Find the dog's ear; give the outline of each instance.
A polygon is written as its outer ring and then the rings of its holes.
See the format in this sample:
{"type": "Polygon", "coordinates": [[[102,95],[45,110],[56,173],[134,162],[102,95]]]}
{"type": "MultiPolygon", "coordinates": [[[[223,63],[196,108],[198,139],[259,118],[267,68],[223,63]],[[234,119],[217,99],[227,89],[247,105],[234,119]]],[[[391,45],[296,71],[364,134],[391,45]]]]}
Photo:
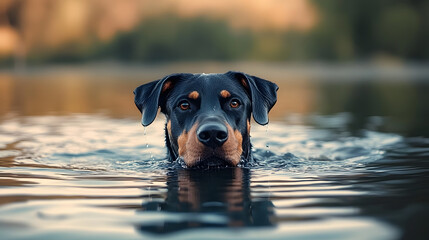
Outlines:
{"type": "Polygon", "coordinates": [[[151,82],[140,86],[136,88],[133,92],[135,96],[134,101],[137,107],[142,114],[141,122],[143,126],[147,126],[151,124],[154,120],[157,114],[158,109],[161,105],[161,101],[162,97],[166,95],[168,91],[172,89],[176,81],[181,78],[185,77],[191,74],[183,74],[179,73],[166,76],[162,79],[151,82]]]}
{"type": "Polygon", "coordinates": [[[276,102],[277,100],[277,94],[278,86],[274,83],[260,78],[255,76],[251,76],[241,72],[236,72],[230,71],[225,74],[232,76],[240,81],[242,85],[246,88],[251,97],[252,103],[252,111],[253,117],[256,122],[261,125],[265,125],[269,122],[268,115],[269,112],[276,102]]]}

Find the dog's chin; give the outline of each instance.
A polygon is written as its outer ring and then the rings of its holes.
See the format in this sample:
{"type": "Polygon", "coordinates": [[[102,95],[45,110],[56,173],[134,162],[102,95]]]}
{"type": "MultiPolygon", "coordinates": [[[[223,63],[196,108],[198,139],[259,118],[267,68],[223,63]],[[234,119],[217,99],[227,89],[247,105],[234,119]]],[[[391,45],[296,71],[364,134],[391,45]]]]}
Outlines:
{"type": "Polygon", "coordinates": [[[221,156],[213,155],[209,155],[211,156],[206,156],[199,158],[195,161],[192,161],[193,164],[188,164],[186,160],[187,159],[184,159],[184,163],[185,163],[187,168],[194,168],[198,169],[205,168],[220,168],[235,167],[235,165],[229,160],[228,159],[221,156]]]}
{"type": "Polygon", "coordinates": [[[211,156],[200,160],[197,163],[194,167],[201,168],[215,168],[230,167],[234,166],[226,159],[215,156],[211,156]]]}
{"type": "Polygon", "coordinates": [[[236,153],[229,151],[228,153],[221,148],[215,148],[215,149],[204,147],[204,148],[195,150],[190,152],[186,152],[181,156],[179,156],[180,162],[183,167],[190,168],[213,168],[232,167],[236,167],[240,163],[242,158],[241,151],[236,153]]]}

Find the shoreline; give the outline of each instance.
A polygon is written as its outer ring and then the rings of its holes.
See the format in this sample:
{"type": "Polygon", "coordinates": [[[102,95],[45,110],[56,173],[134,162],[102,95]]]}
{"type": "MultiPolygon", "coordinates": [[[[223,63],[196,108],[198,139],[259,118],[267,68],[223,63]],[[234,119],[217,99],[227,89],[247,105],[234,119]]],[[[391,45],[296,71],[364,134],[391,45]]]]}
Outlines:
{"type": "Polygon", "coordinates": [[[207,73],[218,72],[225,72],[230,70],[239,71],[269,79],[288,80],[288,79],[305,78],[319,80],[350,80],[354,79],[359,80],[425,80],[429,79],[429,63],[384,64],[367,62],[365,63],[321,63],[317,62],[305,63],[265,62],[183,62],[167,63],[145,64],[114,62],[92,62],[81,64],[66,64],[35,66],[31,66],[20,69],[0,69],[0,75],[8,75],[20,77],[41,77],[63,75],[73,75],[98,78],[101,77],[114,78],[118,77],[133,78],[149,78],[156,79],[175,72],[207,73]]]}

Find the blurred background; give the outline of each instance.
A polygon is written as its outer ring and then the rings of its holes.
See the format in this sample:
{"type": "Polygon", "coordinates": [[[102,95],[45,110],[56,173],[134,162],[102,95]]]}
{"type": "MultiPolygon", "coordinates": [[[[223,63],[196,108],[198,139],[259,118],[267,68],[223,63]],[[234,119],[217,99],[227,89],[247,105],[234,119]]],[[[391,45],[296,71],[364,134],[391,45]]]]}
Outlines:
{"type": "Polygon", "coordinates": [[[303,116],[342,114],[341,121],[349,121],[353,129],[373,128],[377,130],[399,132],[405,135],[429,135],[424,119],[429,113],[427,105],[429,41],[429,2],[422,0],[405,1],[395,0],[367,0],[353,1],[331,0],[227,0],[210,1],[170,0],[37,0],[1,0],[0,8],[0,114],[37,115],[102,112],[118,117],[139,117],[133,104],[131,92],[136,86],[174,72],[222,72],[230,70],[242,71],[274,81],[280,86],[278,103],[271,113],[273,118],[303,123],[303,116]]]}
{"type": "Polygon", "coordinates": [[[41,0],[37,1],[21,0],[2,0],[0,4],[0,62],[2,67],[52,63],[76,63],[92,61],[109,60],[152,63],[159,62],[208,60],[225,61],[373,61],[381,60],[396,61],[425,61],[429,55],[429,2],[422,0],[405,1],[401,0],[353,1],[329,0],[325,1],[297,0],[292,1],[276,0],[220,0],[216,1],[164,0],[155,1],[149,0],[41,0]]]}

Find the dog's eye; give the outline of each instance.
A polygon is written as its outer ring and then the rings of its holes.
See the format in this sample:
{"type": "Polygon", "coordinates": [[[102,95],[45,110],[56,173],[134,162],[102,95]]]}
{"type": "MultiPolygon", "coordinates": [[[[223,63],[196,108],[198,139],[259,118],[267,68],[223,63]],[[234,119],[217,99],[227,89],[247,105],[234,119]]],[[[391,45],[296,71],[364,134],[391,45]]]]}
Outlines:
{"type": "Polygon", "coordinates": [[[230,106],[233,108],[238,108],[241,104],[239,100],[235,99],[233,99],[232,101],[231,99],[230,106]]]}
{"type": "Polygon", "coordinates": [[[187,101],[181,101],[179,104],[180,109],[185,110],[191,109],[190,108],[190,103],[187,101]]]}

